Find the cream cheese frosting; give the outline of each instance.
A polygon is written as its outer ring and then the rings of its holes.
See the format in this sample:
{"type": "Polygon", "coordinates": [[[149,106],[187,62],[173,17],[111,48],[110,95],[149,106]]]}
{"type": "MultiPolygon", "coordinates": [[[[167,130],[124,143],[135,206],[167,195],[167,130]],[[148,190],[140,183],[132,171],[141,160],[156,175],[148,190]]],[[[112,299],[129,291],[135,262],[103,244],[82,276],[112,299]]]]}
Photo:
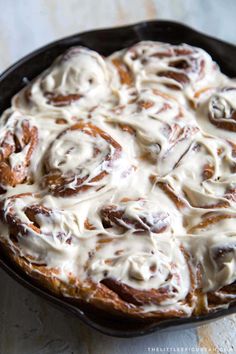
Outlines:
{"type": "Polygon", "coordinates": [[[3,228],[1,239],[11,247],[13,251],[33,263],[57,269],[59,278],[67,283],[72,276],[84,281],[88,278],[97,283],[109,278],[137,290],[164,289],[169,296],[140,306],[144,312],[174,309],[181,309],[187,315],[191,314],[196,304],[194,294],[189,306],[185,305],[187,296],[200,288],[203,294],[218,290],[236,281],[236,176],[236,147],[235,143],[236,99],[236,83],[222,73],[217,65],[204,50],[186,45],[175,46],[165,43],[146,41],[115,53],[106,58],[87,48],[78,47],[70,49],[60,57],[44,72],[12,99],[12,106],[4,113],[0,122],[1,159],[0,174],[4,174],[4,162],[10,170],[27,169],[27,175],[18,183],[9,185],[2,177],[2,222],[9,225],[9,229],[3,228]],[[29,132],[36,128],[38,134],[34,145],[26,138],[25,121],[29,132]],[[17,228],[17,244],[12,241],[12,224],[17,228]],[[6,149],[11,151],[6,158],[6,149]]]}

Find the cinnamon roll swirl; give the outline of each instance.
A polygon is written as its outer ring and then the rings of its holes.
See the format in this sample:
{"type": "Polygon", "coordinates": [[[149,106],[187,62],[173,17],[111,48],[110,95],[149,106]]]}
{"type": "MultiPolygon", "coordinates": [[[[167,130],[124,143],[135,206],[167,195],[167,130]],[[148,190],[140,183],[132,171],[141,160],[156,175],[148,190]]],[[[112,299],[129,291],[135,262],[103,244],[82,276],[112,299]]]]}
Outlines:
{"type": "Polygon", "coordinates": [[[57,196],[69,196],[84,190],[92,188],[99,190],[104,187],[106,178],[114,173],[119,174],[122,179],[122,173],[128,172],[124,170],[120,171],[122,167],[120,163],[122,159],[122,148],[113,138],[96,126],[89,123],[79,122],[62,132],[51,145],[45,162],[45,168],[46,174],[43,180],[43,184],[47,186],[52,193],[57,196]]]}
{"type": "Polygon", "coordinates": [[[148,41],[141,42],[124,51],[123,60],[138,83],[141,81],[143,85],[147,85],[154,86],[162,84],[173,90],[182,90],[188,98],[194,102],[199,99],[200,93],[208,91],[213,87],[217,86],[217,81],[223,78],[219,74],[219,70],[217,66],[206,52],[199,48],[192,47],[186,44],[176,45],[172,45],[167,43],[153,42],[148,41]]]}
{"type": "Polygon", "coordinates": [[[144,200],[137,200],[123,199],[119,205],[112,204],[105,206],[101,209],[101,214],[103,222],[107,227],[117,226],[121,228],[127,229],[134,229],[138,232],[142,231],[149,230],[154,233],[160,233],[166,231],[170,225],[170,218],[168,213],[156,210],[152,210],[150,203],[144,200]]]}
{"type": "Polygon", "coordinates": [[[150,240],[146,234],[143,234],[137,245],[135,235],[128,237],[129,241],[127,241],[127,236],[117,239],[112,243],[104,243],[100,246],[89,260],[90,274],[96,279],[100,279],[102,273],[102,278],[100,282],[119,296],[124,301],[128,303],[132,306],[142,307],[147,309],[155,305],[159,308],[160,316],[166,317],[170,312],[174,316],[182,317],[191,310],[193,304],[192,299],[195,283],[193,276],[193,271],[188,263],[188,255],[181,245],[175,240],[159,236],[150,240]],[[101,258],[103,254],[107,254],[108,259],[101,258]],[[126,269],[126,280],[123,275],[124,269],[126,269]],[[172,304],[178,304],[178,310],[172,304]],[[141,285],[145,282],[146,286],[141,285]],[[161,309],[162,304],[165,308],[161,309]]]}
{"type": "Polygon", "coordinates": [[[146,320],[158,320],[201,315],[227,307],[236,302],[236,231],[236,200],[235,89],[235,82],[224,75],[205,51],[185,44],[177,45],[150,41],[140,43],[105,57],[89,49],[80,47],[71,48],[13,98],[12,107],[3,114],[0,124],[0,219],[1,225],[0,246],[11,260],[35,281],[56,295],[78,304],[89,304],[113,316],[146,320]]]}
{"type": "Polygon", "coordinates": [[[231,131],[236,132],[236,103],[235,105],[236,97],[236,87],[224,87],[223,89],[219,90],[216,94],[211,97],[209,104],[209,118],[212,124],[219,128],[231,131]]]}
{"type": "Polygon", "coordinates": [[[84,107],[91,109],[107,97],[109,91],[108,86],[109,79],[107,67],[103,59],[98,53],[83,47],[75,47],[70,49],[64,54],[58,58],[48,70],[31,84],[24,89],[21,94],[16,96],[13,101],[13,105],[18,109],[36,114],[42,112],[44,113],[50,110],[61,112],[64,107],[70,110],[72,114],[83,110],[84,107]]]}
{"type": "Polygon", "coordinates": [[[183,154],[188,148],[192,140],[199,130],[197,126],[192,118],[183,106],[179,105],[178,101],[171,95],[155,89],[145,89],[141,90],[132,102],[122,107],[116,107],[112,113],[107,117],[107,121],[120,126],[124,128],[123,123],[126,127],[132,128],[131,134],[135,134],[137,142],[140,148],[140,155],[161,167],[160,170],[165,174],[165,160],[168,159],[169,166],[172,158],[172,167],[176,164],[183,154]],[[175,154],[171,153],[175,149],[175,154]]]}

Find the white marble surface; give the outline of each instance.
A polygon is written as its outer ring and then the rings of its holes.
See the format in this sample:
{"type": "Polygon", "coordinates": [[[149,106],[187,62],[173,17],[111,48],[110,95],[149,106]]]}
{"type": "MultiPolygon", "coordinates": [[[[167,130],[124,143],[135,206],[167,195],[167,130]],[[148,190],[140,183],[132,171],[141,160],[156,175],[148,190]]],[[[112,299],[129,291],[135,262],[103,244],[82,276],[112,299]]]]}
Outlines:
{"type": "MultiPolygon", "coordinates": [[[[100,28],[136,22],[147,19],[170,19],[184,22],[198,29],[236,44],[236,0],[230,0],[99,0],[0,0],[0,72],[16,60],[45,43],[78,32],[94,28],[100,28]]],[[[113,354],[128,353],[133,354],[161,352],[168,353],[178,352],[190,353],[194,352],[209,353],[236,353],[236,317],[232,316],[215,322],[202,328],[168,333],[155,333],[142,338],[128,339],[118,339],[106,337],[88,328],[72,316],[63,314],[16,283],[0,269],[0,354],[32,354],[36,353],[45,354],[58,353],[101,354],[113,354]]]]}

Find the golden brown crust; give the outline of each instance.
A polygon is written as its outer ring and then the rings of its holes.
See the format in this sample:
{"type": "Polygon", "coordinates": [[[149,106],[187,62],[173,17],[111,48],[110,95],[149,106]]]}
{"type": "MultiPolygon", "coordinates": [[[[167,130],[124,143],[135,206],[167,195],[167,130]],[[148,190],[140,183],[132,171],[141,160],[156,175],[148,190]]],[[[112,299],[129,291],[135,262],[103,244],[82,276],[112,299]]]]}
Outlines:
{"type": "Polygon", "coordinates": [[[26,178],[28,173],[28,169],[32,155],[36,147],[38,140],[38,131],[36,127],[30,125],[29,121],[25,119],[20,122],[15,122],[13,129],[9,129],[5,134],[0,143],[1,152],[0,155],[0,184],[3,186],[15,186],[18,184],[23,183],[26,178]],[[23,149],[27,149],[25,156],[24,161],[17,164],[16,166],[12,167],[9,161],[12,154],[16,154],[22,151],[23,149]],[[21,142],[16,133],[16,129],[21,129],[22,131],[21,142]],[[16,127],[17,124],[21,127],[16,127]]]}
{"type": "MultiPolygon", "coordinates": [[[[111,282],[106,281],[99,283],[94,283],[91,279],[81,282],[79,280],[72,277],[69,282],[62,281],[58,276],[59,271],[56,269],[48,268],[47,266],[34,264],[32,261],[28,261],[26,257],[21,257],[18,253],[16,244],[14,251],[5,241],[0,240],[1,247],[3,248],[7,255],[22,271],[34,279],[44,288],[56,295],[65,299],[71,300],[75,303],[78,302],[78,305],[82,301],[90,304],[101,310],[105,310],[107,313],[122,316],[127,316],[131,318],[161,320],[159,319],[185,317],[186,315],[185,311],[172,309],[170,310],[166,310],[143,312],[140,306],[140,301],[132,301],[137,296],[145,301],[143,302],[146,303],[150,300],[154,300],[158,303],[166,295],[164,290],[163,293],[154,290],[146,293],[142,291],[138,293],[135,289],[129,289],[131,300],[130,302],[119,296],[121,294],[120,289],[116,289],[111,286],[111,282]],[[149,298],[147,295],[149,292],[149,298]]],[[[124,285],[120,285],[121,288],[128,288],[124,285]]],[[[191,299],[187,299],[190,303],[191,306],[191,299]]]]}
{"type": "MultiPolygon", "coordinates": [[[[8,222],[11,239],[11,244],[3,240],[0,240],[1,244],[8,256],[26,273],[39,282],[41,286],[48,289],[56,295],[65,297],[75,301],[82,301],[87,302],[98,308],[114,314],[144,319],[157,319],[173,317],[182,317],[187,315],[185,310],[172,308],[163,310],[160,306],[159,310],[145,312],[142,306],[154,304],[160,305],[164,301],[173,298],[178,290],[168,285],[158,289],[145,290],[138,290],[116,280],[105,277],[101,281],[96,283],[90,277],[82,281],[69,274],[69,281],[62,281],[60,278],[60,270],[56,268],[52,268],[45,264],[38,264],[38,260],[27,254],[21,256],[20,245],[21,239],[25,237],[32,237],[31,231],[40,237],[41,232],[40,227],[37,223],[37,216],[41,214],[50,219],[55,212],[38,204],[32,204],[23,208],[24,213],[28,217],[29,222],[22,221],[15,212],[14,206],[18,199],[26,197],[36,197],[28,193],[16,196],[7,199],[7,212],[3,212],[5,203],[2,201],[0,216],[3,222],[8,222]]],[[[194,278],[190,270],[191,276],[192,291],[183,302],[188,309],[193,306],[192,301],[193,291],[195,287],[194,278]]],[[[180,280],[173,264],[169,277],[176,277],[176,283],[180,280]]],[[[110,238],[106,241],[113,241],[110,238]]],[[[188,258],[184,251],[186,259],[188,258]]],[[[151,269],[153,272],[157,269],[151,269]]],[[[51,237],[48,233],[47,237],[51,237]]]]}

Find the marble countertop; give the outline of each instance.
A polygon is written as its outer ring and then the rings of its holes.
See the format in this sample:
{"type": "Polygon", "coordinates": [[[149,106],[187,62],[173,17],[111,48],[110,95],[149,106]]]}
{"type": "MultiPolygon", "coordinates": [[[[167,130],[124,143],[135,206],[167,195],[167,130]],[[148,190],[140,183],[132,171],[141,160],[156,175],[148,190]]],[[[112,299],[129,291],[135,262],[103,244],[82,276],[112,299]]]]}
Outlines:
{"type": "MultiPolygon", "coordinates": [[[[149,19],[169,19],[183,22],[197,29],[236,44],[236,23],[235,19],[236,9],[236,0],[230,0],[131,0],[59,0],[7,0],[0,0],[0,72],[22,56],[43,45],[56,39],[79,32],[91,29],[122,25],[149,19]]],[[[53,353],[74,354],[113,354],[127,353],[134,354],[162,352],[167,353],[179,352],[190,353],[194,352],[209,353],[236,353],[236,315],[225,318],[199,328],[172,332],[155,333],[144,337],[131,339],[121,339],[111,338],[96,332],[81,323],[77,318],[62,313],[18,284],[0,269],[0,354],[49,354],[53,353]]]]}

